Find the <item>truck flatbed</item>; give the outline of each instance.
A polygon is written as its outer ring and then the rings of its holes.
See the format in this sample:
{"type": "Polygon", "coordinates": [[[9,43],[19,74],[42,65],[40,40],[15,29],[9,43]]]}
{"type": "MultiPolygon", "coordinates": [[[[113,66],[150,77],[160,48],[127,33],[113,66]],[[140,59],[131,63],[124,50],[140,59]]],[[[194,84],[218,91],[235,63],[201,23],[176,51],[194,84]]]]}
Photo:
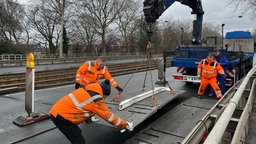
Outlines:
{"type": "MultiPolygon", "coordinates": [[[[169,93],[171,92],[167,90],[164,90],[160,92],[155,94],[157,101],[157,106],[154,106],[153,99],[153,97],[151,96],[147,97],[147,98],[136,103],[124,109],[120,110],[119,109],[119,103],[120,105],[121,101],[115,101],[113,100],[109,102],[107,102],[108,107],[110,108],[113,113],[128,121],[129,122],[134,121],[134,127],[135,127],[144,121],[149,117],[155,113],[160,109],[178,96],[184,92],[185,91],[179,90],[175,91],[175,93],[173,94],[169,93]]],[[[97,123],[109,126],[113,126],[108,123],[104,121],[101,120],[98,122],[97,123]]]]}

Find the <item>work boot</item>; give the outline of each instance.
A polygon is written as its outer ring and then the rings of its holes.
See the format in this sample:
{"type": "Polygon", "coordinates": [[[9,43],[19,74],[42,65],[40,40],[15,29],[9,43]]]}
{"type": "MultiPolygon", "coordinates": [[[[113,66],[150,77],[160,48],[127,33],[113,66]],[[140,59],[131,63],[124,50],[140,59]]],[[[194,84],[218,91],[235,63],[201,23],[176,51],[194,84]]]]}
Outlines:
{"type": "Polygon", "coordinates": [[[199,100],[200,99],[203,99],[203,96],[202,95],[198,95],[199,100]]]}
{"type": "Polygon", "coordinates": [[[216,98],[218,99],[218,100],[222,98],[222,96],[220,96],[216,98]]]}

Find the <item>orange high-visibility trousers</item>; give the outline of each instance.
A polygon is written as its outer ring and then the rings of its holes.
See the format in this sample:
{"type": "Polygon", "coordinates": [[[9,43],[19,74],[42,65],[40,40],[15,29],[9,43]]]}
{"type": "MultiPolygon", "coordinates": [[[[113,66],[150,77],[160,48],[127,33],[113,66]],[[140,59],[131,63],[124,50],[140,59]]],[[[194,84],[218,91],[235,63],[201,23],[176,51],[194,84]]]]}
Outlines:
{"type": "Polygon", "coordinates": [[[200,86],[198,90],[198,95],[202,96],[208,84],[210,84],[214,90],[215,93],[218,99],[221,98],[222,98],[222,94],[219,87],[217,83],[217,81],[216,77],[209,79],[202,77],[201,80],[200,86]]]}

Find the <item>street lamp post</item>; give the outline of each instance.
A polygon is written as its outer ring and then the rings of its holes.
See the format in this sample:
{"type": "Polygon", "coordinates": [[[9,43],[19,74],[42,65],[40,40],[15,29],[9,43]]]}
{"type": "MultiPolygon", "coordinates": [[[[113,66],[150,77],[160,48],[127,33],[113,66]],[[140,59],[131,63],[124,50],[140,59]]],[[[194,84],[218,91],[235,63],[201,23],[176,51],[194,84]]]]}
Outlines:
{"type": "Polygon", "coordinates": [[[220,25],[222,26],[222,48],[224,48],[224,42],[223,31],[223,27],[226,25],[224,24],[220,25]]]}
{"type": "Polygon", "coordinates": [[[180,42],[181,47],[183,44],[183,39],[184,31],[183,27],[179,28],[181,29],[180,42]]]}

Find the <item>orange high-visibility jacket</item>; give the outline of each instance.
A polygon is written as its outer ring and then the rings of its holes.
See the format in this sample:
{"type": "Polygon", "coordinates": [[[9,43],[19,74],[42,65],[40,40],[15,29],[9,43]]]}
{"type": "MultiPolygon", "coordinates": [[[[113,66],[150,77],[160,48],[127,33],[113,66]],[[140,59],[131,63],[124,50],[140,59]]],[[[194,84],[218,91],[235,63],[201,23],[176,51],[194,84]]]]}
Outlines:
{"type": "Polygon", "coordinates": [[[198,68],[197,75],[200,75],[205,78],[209,79],[213,78],[217,76],[217,73],[222,74],[224,74],[224,71],[220,64],[215,60],[214,60],[210,62],[207,58],[202,60],[201,60],[198,65],[198,68]]]}
{"type": "Polygon", "coordinates": [[[78,68],[76,76],[76,81],[81,84],[85,86],[88,84],[97,82],[103,77],[109,80],[111,85],[114,87],[116,87],[118,86],[116,81],[113,79],[108,70],[106,66],[105,65],[103,69],[98,69],[98,60],[94,60],[96,61],[90,61],[84,62],[84,64],[78,68]]]}
{"type": "Polygon", "coordinates": [[[80,88],[65,96],[55,103],[49,113],[55,117],[58,115],[75,124],[78,124],[90,119],[94,114],[98,115],[103,119],[116,126],[121,129],[125,128],[127,124],[127,122],[126,121],[121,119],[117,116],[112,113],[106,105],[106,104],[102,96],[102,91],[101,87],[98,83],[94,83],[86,86],[86,90],[82,88],[80,88]],[[92,96],[87,92],[89,91],[93,91],[100,94],[97,94],[92,96]]]}

